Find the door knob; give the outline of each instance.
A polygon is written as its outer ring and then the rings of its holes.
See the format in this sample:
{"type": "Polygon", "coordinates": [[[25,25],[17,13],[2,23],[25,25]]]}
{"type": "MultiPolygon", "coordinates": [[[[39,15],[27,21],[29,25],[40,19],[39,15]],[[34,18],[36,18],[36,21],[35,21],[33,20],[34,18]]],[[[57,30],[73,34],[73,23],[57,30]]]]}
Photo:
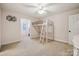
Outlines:
{"type": "Polygon", "coordinates": [[[30,36],[30,33],[27,35],[30,36]]]}
{"type": "Polygon", "coordinates": [[[70,29],[69,32],[71,32],[70,29]]]}

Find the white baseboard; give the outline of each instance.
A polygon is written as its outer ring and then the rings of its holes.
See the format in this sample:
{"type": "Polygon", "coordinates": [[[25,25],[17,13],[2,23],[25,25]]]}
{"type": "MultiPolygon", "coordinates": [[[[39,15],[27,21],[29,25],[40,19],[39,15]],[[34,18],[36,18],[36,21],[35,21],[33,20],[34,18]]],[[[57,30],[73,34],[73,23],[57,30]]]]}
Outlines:
{"type": "Polygon", "coordinates": [[[3,45],[10,44],[16,42],[20,42],[20,40],[16,40],[16,41],[4,42],[0,45],[3,45]]]}
{"type": "Polygon", "coordinates": [[[54,40],[65,43],[68,43],[69,45],[69,42],[65,40],[59,38],[55,38],[54,40]]]}

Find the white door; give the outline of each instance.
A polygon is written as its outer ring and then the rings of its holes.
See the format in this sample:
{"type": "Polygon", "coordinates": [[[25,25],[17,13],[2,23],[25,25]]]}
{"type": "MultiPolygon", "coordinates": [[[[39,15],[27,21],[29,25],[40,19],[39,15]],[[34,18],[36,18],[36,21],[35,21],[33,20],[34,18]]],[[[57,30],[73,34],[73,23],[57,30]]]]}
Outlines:
{"type": "Polygon", "coordinates": [[[72,15],[70,16],[69,17],[69,43],[72,44],[73,44],[73,38],[75,34],[76,36],[77,32],[77,25],[78,27],[77,23],[79,18],[78,19],[78,15],[72,15]]]}
{"type": "Polygon", "coordinates": [[[30,38],[30,24],[31,24],[30,20],[25,19],[21,19],[21,33],[22,39],[25,38],[30,38]]]}

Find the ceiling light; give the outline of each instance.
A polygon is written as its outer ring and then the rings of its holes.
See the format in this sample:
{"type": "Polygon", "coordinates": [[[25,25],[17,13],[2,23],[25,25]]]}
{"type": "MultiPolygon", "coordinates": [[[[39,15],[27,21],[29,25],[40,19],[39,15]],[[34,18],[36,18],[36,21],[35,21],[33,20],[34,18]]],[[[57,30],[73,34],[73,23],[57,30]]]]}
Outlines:
{"type": "Polygon", "coordinates": [[[36,11],[40,14],[46,14],[46,10],[45,5],[41,4],[37,4],[40,5],[38,7],[38,11],[36,11]]]}
{"type": "Polygon", "coordinates": [[[45,8],[41,6],[40,6],[38,10],[38,13],[41,14],[45,14],[46,12],[46,8],[45,8]]]}
{"type": "Polygon", "coordinates": [[[47,12],[44,10],[38,10],[38,13],[41,14],[45,14],[47,12]]]}

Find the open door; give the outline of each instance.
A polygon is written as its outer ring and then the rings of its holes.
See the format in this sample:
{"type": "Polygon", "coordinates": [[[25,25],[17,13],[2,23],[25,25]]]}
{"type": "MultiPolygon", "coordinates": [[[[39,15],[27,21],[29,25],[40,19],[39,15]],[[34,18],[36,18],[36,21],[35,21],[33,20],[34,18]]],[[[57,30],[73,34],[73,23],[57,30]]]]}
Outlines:
{"type": "Polygon", "coordinates": [[[30,27],[31,23],[30,20],[26,19],[21,19],[20,23],[21,21],[21,35],[22,39],[28,39],[29,38],[30,40],[31,35],[30,37],[31,33],[30,35],[30,27]]]}

